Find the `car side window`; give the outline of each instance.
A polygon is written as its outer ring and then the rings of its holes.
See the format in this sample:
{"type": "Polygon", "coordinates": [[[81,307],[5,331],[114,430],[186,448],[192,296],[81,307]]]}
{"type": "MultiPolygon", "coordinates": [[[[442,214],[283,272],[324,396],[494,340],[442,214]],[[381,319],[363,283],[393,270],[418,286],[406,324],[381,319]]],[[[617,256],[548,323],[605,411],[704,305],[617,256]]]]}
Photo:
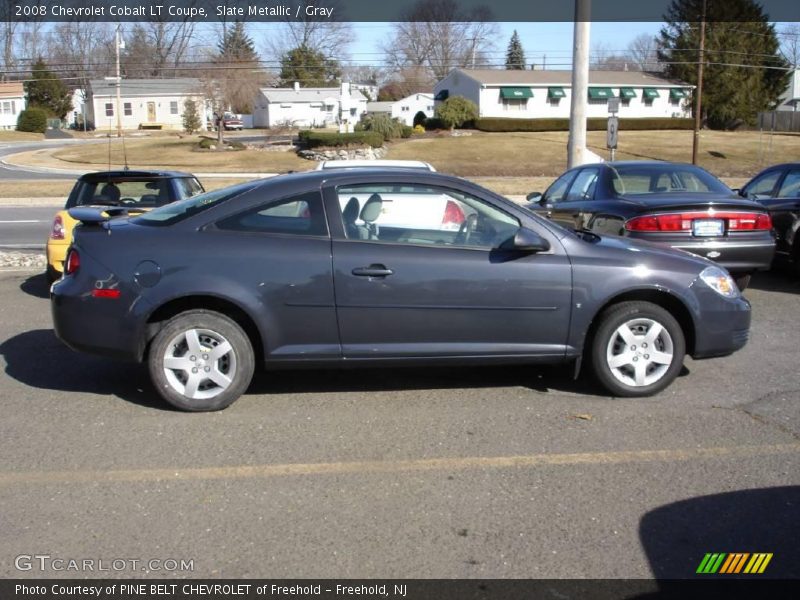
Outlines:
{"type": "Polygon", "coordinates": [[[327,236],[327,229],[321,197],[319,192],[309,192],[304,194],[274,201],[224,219],[216,223],[217,228],[223,230],[261,233],[284,234],[308,236],[327,236]]]}
{"type": "Polygon", "coordinates": [[[800,169],[791,169],[786,175],[776,197],[783,198],[791,198],[800,197],[800,169]]]}
{"type": "Polygon", "coordinates": [[[545,192],[543,196],[543,201],[546,203],[557,203],[563,200],[565,196],[570,183],[575,175],[575,172],[568,172],[557,179],[545,192]]]}
{"type": "Polygon", "coordinates": [[[590,199],[594,196],[594,192],[599,170],[595,168],[588,168],[580,171],[570,186],[569,190],[564,198],[564,201],[578,201],[590,199]]]}
{"type": "Polygon", "coordinates": [[[512,238],[520,227],[520,221],[484,200],[457,190],[416,184],[378,185],[341,185],[337,190],[346,239],[353,240],[427,245],[495,248],[512,238]]]}
{"type": "Polygon", "coordinates": [[[781,170],[775,170],[759,176],[755,179],[743,190],[746,197],[753,197],[757,196],[766,197],[772,196],[775,187],[781,175],[781,170]]]}

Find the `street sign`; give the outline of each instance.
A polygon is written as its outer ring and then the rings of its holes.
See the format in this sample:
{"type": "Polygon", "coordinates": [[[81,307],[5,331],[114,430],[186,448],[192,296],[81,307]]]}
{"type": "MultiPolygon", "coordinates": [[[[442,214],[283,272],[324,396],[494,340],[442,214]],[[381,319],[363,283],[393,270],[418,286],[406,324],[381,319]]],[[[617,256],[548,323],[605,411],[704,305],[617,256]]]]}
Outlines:
{"type": "Polygon", "coordinates": [[[618,117],[614,116],[610,116],[607,121],[607,148],[612,150],[617,148],[618,138],[618,129],[619,125],[618,121],[618,117]]]}
{"type": "Polygon", "coordinates": [[[608,101],[608,113],[614,115],[619,112],[620,100],[619,98],[610,98],[608,101]]]}

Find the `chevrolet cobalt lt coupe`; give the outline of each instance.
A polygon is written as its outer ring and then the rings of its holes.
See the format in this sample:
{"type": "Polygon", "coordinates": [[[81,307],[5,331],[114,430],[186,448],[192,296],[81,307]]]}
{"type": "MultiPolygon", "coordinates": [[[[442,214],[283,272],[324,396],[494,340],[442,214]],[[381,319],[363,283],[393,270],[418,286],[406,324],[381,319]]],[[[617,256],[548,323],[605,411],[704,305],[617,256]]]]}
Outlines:
{"type": "Polygon", "coordinates": [[[291,174],[217,190],[157,208],[139,216],[111,219],[98,208],[72,208],[71,215],[79,221],[65,265],[65,276],[50,288],[56,335],[73,349],[147,363],[155,389],[170,404],[190,412],[224,409],[247,390],[256,364],[270,368],[369,365],[528,363],[575,363],[576,374],[583,361],[612,396],[652,396],[669,385],[680,371],[685,354],[700,358],[728,355],[747,343],[751,308],[725,270],[703,258],[640,241],[569,230],[471,182],[438,173],[399,169],[348,169],[291,174]],[[386,206],[424,199],[456,203],[466,218],[457,230],[375,224],[386,206]]]}

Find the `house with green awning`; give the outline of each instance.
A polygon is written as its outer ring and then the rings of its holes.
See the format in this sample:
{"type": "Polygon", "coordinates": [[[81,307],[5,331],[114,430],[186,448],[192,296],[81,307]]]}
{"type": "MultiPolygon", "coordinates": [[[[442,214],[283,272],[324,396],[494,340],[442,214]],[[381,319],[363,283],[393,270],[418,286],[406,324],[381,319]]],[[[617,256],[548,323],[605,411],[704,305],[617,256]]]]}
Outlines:
{"type": "MultiPolygon", "coordinates": [[[[476,103],[481,117],[532,118],[568,118],[572,98],[570,70],[454,69],[434,86],[434,98],[437,103],[449,97],[462,96],[476,103]]],[[[619,117],[624,118],[681,118],[691,116],[691,100],[693,87],[683,82],[670,80],[648,73],[633,71],[594,70],[589,72],[589,86],[587,96],[587,117],[608,117],[608,102],[613,99],[619,99],[619,117]]]]}

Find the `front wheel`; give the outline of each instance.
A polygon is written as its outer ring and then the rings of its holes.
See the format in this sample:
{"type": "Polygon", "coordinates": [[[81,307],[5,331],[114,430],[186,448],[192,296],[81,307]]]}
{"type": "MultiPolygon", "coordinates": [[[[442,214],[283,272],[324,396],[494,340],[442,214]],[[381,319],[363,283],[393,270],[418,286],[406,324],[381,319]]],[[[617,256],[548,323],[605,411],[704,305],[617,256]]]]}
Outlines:
{"type": "Polygon", "coordinates": [[[163,399],[179,409],[196,412],[220,410],[230,405],[245,392],[251,381],[254,369],[254,353],[249,338],[235,321],[219,313],[203,310],[192,310],[180,314],[169,320],[154,338],[148,353],[148,366],[152,382],[163,399]]]}
{"type": "Polygon", "coordinates": [[[622,303],[609,307],[600,317],[599,324],[591,344],[591,361],[594,373],[602,385],[614,396],[637,397],[653,395],[666,388],[677,376],[682,366],[685,353],[685,340],[681,327],[672,315],[662,307],[648,302],[635,301],[622,303]]]}

